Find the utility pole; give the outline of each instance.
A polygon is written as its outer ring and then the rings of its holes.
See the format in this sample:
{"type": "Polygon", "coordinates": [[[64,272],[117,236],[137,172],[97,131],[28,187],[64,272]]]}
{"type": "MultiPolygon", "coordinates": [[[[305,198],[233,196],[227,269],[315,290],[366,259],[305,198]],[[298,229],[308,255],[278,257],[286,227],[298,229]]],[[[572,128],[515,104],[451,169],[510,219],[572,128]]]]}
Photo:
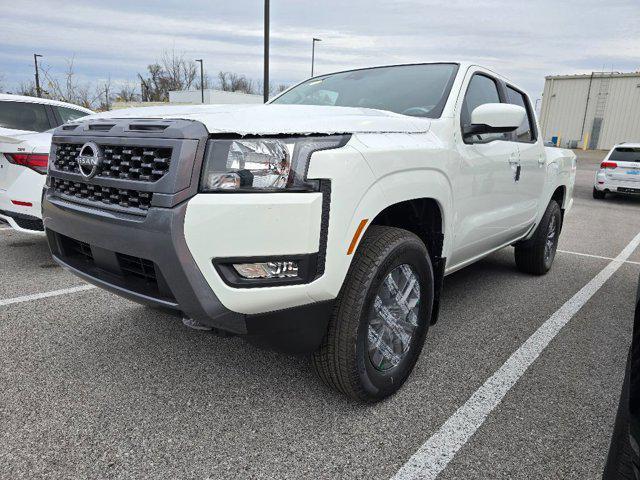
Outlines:
{"type": "Polygon", "coordinates": [[[105,102],[106,110],[108,110],[110,109],[109,100],[109,85],[107,84],[105,84],[105,102]]]}
{"type": "Polygon", "coordinates": [[[312,43],[312,50],[311,69],[311,77],[315,76],[314,75],[314,66],[315,48],[315,43],[317,42],[321,42],[322,40],[318,38],[313,38],[312,43]]]}
{"type": "Polygon", "coordinates": [[[270,13],[270,0],[265,0],[264,7],[264,62],[263,85],[263,99],[265,104],[269,98],[269,34],[270,22],[269,17],[270,13]]]}
{"type": "Polygon", "coordinates": [[[41,88],[40,86],[39,75],[38,62],[37,58],[42,56],[42,55],[34,53],[35,73],[35,78],[36,90],[37,96],[41,98],[42,96],[41,88]]]}
{"type": "Polygon", "coordinates": [[[203,61],[202,59],[198,59],[195,61],[200,63],[201,83],[201,103],[204,104],[204,80],[203,65],[203,61]]]}

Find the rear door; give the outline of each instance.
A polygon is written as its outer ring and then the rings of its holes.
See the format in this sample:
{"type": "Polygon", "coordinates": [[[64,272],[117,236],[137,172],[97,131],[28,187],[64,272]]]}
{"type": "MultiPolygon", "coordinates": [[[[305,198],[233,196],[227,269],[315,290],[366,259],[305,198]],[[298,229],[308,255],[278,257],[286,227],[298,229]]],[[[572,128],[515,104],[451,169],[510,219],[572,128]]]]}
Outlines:
{"type": "Polygon", "coordinates": [[[640,147],[630,147],[620,146],[613,149],[606,161],[612,162],[616,164],[616,168],[606,168],[605,173],[608,179],[616,181],[630,182],[630,186],[638,184],[636,188],[640,188],[640,147]]]}
{"type": "Polygon", "coordinates": [[[529,227],[534,221],[539,210],[539,203],[543,201],[542,197],[546,176],[545,162],[546,158],[542,142],[538,140],[535,118],[528,96],[514,87],[507,84],[506,89],[507,102],[523,107],[527,112],[527,116],[520,127],[514,132],[510,134],[513,141],[517,143],[519,149],[520,167],[519,179],[513,183],[513,203],[518,215],[513,226],[516,230],[529,227]]]}

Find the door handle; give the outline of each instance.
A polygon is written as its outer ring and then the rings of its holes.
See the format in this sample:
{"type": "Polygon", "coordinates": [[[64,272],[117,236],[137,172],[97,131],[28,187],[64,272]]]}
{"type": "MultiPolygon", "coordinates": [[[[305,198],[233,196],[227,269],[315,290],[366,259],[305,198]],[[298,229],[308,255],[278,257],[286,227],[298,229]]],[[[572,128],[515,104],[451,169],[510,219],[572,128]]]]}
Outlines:
{"type": "Polygon", "coordinates": [[[510,165],[516,165],[520,164],[520,161],[517,155],[510,155],[508,160],[510,165]]]}
{"type": "Polygon", "coordinates": [[[540,154],[538,158],[538,164],[541,166],[545,164],[546,163],[546,159],[545,155],[541,154],[540,154]]]}

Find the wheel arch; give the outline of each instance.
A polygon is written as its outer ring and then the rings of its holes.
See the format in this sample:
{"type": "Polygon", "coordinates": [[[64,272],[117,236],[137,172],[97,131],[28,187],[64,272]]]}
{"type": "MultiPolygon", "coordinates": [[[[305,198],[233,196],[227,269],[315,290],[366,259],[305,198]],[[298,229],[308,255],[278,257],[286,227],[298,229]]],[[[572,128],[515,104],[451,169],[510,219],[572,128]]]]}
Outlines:
{"type": "Polygon", "coordinates": [[[407,230],[418,236],[428,248],[432,260],[442,257],[444,236],[443,214],[441,206],[434,198],[426,197],[421,197],[402,201],[389,205],[381,211],[371,220],[370,225],[390,226],[407,230]]]}

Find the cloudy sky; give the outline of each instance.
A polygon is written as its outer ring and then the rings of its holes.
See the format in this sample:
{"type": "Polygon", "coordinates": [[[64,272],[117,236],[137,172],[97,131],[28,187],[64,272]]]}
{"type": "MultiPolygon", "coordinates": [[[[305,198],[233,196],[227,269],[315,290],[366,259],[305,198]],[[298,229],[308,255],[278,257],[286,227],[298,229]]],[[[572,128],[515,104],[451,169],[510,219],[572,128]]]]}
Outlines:
{"type": "MultiPolygon", "coordinates": [[[[271,79],[279,83],[294,83],[309,75],[312,36],[324,39],[316,48],[316,74],[354,67],[434,60],[472,60],[496,69],[524,87],[536,98],[540,95],[545,75],[607,70],[628,71],[640,70],[640,0],[531,0],[527,1],[465,0],[271,0],[271,79]]],[[[204,58],[206,70],[212,75],[221,70],[237,72],[256,80],[262,76],[262,0],[233,0],[99,1],[0,0],[0,73],[5,91],[33,78],[33,52],[42,54],[44,64],[53,72],[63,72],[68,59],[74,58],[76,72],[83,81],[97,82],[111,76],[112,82],[131,81],[166,50],[174,49],[189,58],[204,58]]]]}

